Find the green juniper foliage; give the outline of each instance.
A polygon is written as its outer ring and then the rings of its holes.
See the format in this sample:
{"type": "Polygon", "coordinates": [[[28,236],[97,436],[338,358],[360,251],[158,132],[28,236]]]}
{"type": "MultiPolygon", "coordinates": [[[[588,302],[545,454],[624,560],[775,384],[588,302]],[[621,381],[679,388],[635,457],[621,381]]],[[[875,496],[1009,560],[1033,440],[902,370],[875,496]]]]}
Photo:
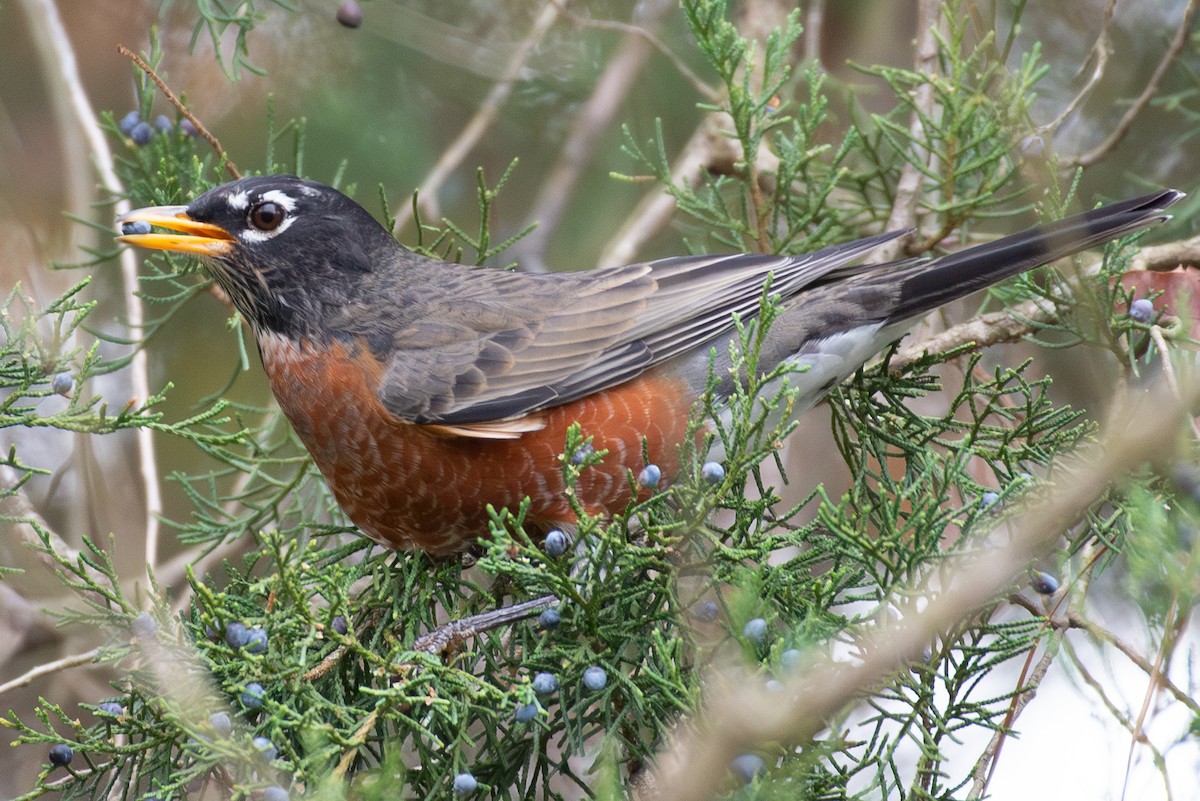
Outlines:
{"type": "MultiPolygon", "coordinates": [[[[981,548],[981,538],[1055,481],[1056,458],[1095,430],[1088,418],[1056,401],[1035,365],[993,366],[966,346],[917,359],[897,373],[886,358],[831,395],[834,440],[852,479],[844,494],[816,487],[799,504],[783,508],[769,468],[783,469],[779,446],[794,426],[786,367],[759,374],[756,354],[777,307],[767,285],[758,317],[739,322],[733,362],[742,380],[721,408],[711,390],[696,410],[683,473],[610,521],[574,505],[580,521],[564,555],[552,556],[522,528],[524,508],[498,510],[476,556],[460,561],[384,551],[355,535],[278,411],[233,404],[216,392],[186,419],[166,419],[156,410],[171,384],[143,403],[117,408],[83,390],[95,375],[125,367],[129,357],[104,360],[97,344],[63,350],[68,333],[94,339],[85,279],[46,309],[31,308],[18,287],[6,299],[0,367],[0,426],[101,433],[146,426],[199,450],[205,467],[172,476],[193,506],[189,519],[168,522],[181,541],[213,547],[252,537],[249,554],[187,577],[183,610],[175,613],[163,587],[130,591],[98,536],[67,554],[39,524],[36,542],[75,597],[60,621],[108,632],[95,659],[115,669],[110,694],[75,710],[44,698],[31,718],[11,712],[2,722],[37,759],[58,743],[75,751],[68,768],[47,766],[24,798],[257,798],[271,784],[311,798],[446,798],[460,773],[472,774],[478,798],[624,798],[677,727],[703,707],[705,670],[726,660],[744,659],[765,683],[792,670],[799,654],[853,644],[947,556],[981,548]],[[442,624],[547,596],[556,615],[474,630],[431,647],[422,638],[442,624]],[[714,443],[723,450],[722,472],[703,467],[714,443]],[[534,676],[554,675],[558,688],[539,694],[534,676]],[[941,406],[911,404],[944,387],[941,406]],[[55,411],[38,402],[57,393],[67,398],[55,411]]],[[[1002,65],[1013,44],[979,36],[962,2],[947,2],[934,75],[893,67],[861,66],[894,93],[892,110],[868,115],[851,102],[849,127],[840,133],[830,108],[845,97],[816,63],[795,69],[791,50],[802,33],[797,14],[762,43],[744,39],[721,0],[684,0],[684,14],[698,53],[721,85],[727,133],[742,156],[731,174],[709,175],[697,186],[673,183],[662,126],[647,143],[627,129],[624,148],[636,167],[660,181],[710,241],[692,246],[800,253],[884,222],[904,168],[920,173],[923,251],[1039,205],[1056,213],[1070,194],[1049,169],[1035,173],[1020,153],[1035,85],[1045,71],[1034,48],[1013,72],[1002,65]],[[933,93],[933,113],[913,100],[925,88],[933,93]]],[[[809,743],[762,743],[763,776],[719,789],[737,798],[963,797],[974,766],[960,758],[963,732],[1003,729],[1023,684],[984,684],[993,669],[1027,660],[1052,631],[1040,614],[1000,615],[992,607],[966,611],[958,626],[931,641],[927,656],[868,694],[809,743]]],[[[1122,550],[1131,530],[1150,528],[1156,539],[1129,564],[1152,632],[1171,632],[1195,602],[1197,481],[1182,477],[1173,486],[1146,474],[1127,492],[1114,492],[1071,531],[1052,567],[1064,582],[1122,550]],[[1175,491],[1184,502],[1168,509],[1162,499],[1175,491]]],[[[1037,336],[1051,344],[1087,342],[1113,353],[1133,377],[1148,365],[1148,326],[1119,316],[1129,295],[1112,280],[1128,263],[1129,249],[1112,245],[1100,276],[1080,284],[1055,273],[1013,282],[1002,300],[1081,301],[1086,309],[1037,322],[1037,336]]],[[[136,146],[107,115],[107,131],[122,148],[118,166],[134,204],[180,203],[224,179],[224,165],[204,144],[175,130],[136,146]]],[[[448,220],[418,224],[416,248],[447,259],[494,262],[515,239],[492,243],[491,213],[516,162],[492,185],[478,171],[479,233],[448,220]]],[[[178,310],[211,285],[187,259],[160,253],[147,259],[140,291],[152,315],[133,348],[170,333],[178,310]]],[[[196,37],[238,28],[233,51],[221,60],[231,77],[250,65],[247,35],[261,15],[254,3],[198,3],[196,37]]],[[[262,170],[304,173],[304,123],[277,124],[269,118],[262,170]]],[[[577,426],[563,444],[561,467],[569,487],[604,457],[577,426]]],[[[3,491],[10,498],[38,467],[16,448],[3,461],[16,477],[3,491]]],[[[153,86],[139,75],[140,110],[148,117],[153,86]]],[[[229,322],[243,352],[239,372],[251,363],[241,324],[229,322]]]]}

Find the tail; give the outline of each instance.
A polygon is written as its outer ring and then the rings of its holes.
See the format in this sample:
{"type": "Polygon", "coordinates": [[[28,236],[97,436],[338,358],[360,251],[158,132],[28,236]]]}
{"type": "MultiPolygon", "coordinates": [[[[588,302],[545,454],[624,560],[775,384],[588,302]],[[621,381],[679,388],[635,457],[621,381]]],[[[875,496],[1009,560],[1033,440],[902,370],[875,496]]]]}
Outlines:
{"type": "Polygon", "coordinates": [[[1063,220],[1038,227],[913,266],[910,275],[901,279],[901,292],[896,306],[889,316],[895,320],[913,318],[951,301],[1033,268],[1170,219],[1164,210],[1182,198],[1184,193],[1169,189],[1101,207],[1063,220]]]}

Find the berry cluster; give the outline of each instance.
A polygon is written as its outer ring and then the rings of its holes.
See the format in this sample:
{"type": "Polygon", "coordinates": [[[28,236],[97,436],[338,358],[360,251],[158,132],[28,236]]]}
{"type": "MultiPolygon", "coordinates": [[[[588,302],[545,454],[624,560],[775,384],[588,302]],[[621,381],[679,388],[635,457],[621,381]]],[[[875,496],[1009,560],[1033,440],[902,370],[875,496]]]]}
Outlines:
{"type": "MultiPolygon", "coordinates": [[[[118,127],[121,133],[130,138],[137,146],[144,146],[150,143],[157,132],[167,136],[177,128],[166,115],[160,114],[155,117],[152,123],[143,120],[139,112],[135,110],[128,113],[120,120],[118,127]]],[[[177,131],[186,136],[193,137],[197,135],[197,130],[192,122],[185,118],[179,122],[177,131]]]]}

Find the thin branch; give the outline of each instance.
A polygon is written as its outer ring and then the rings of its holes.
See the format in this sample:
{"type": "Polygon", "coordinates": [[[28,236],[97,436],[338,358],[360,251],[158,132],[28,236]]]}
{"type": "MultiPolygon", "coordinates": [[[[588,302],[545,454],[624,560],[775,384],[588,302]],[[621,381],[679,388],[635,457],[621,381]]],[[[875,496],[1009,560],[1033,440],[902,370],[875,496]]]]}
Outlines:
{"type": "Polygon", "coordinates": [[[1056,118],[1036,129],[1038,134],[1053,134],[1085,100],[1099,83],[1105,72],[1110,54],[1109,41],[1109,29],[1117,0],[1109,0],[1104,13],[1101,29],[1089,54],[1095,61],[1095,66],[1085,84],[1056,118]]]}
{"type": "Polygon", "coordinates": [[[1128,717],[1109,697],[1102,683],[1092,676],[1076,653],[1068,647],[1067,651],[1072,665],[1079,673],[1082,679],[1097,695],[1112,717],[1124,728],[1132,734],[1134,730],[1133,723],[1128,717]]]}
{"type": "Polygon", "coordinates": [[[83,653],[69,656],[35,666],[22,675],[0,685],[0,696],[11,690],[26,686],[43,676],[83,665],[91,664],[95,662],[100,653],[99,647],[83,653]]]}
{"type": "Polygon", "coordinates": [[[1104,157],[1118,145],[1125,137],[1142,111],[1155,96],[1167,72],[1189,39],[1192,22],[1199,0],[1189,0],[1182,19],[1169,46],[1142,92],[1126,112],[1107,138],[1093,149],[1077,156],[1060,159],[1060,167],[1065,170],[1090,166],[1104,157]]]}
{"type": "Polygon", "coordinates": [[[653,32],[641,26],[613,20],[600,20],[583,17],[570,11],[561,0],[551,0],[571,23],[577,26],[602,30],[616,31],[624,34],[643,38],[671,63],[676,70],[695,90],[699,95],[714,103],[721,99],[722,93],[699,77],[692,69],[653,32]]]}
{"type": "MultiPolygon", "coordinates": [[[[569,205],[568,200],[595,153],[596,148],[649,59],[653,49],[642,36],[627,35],[605,68],[592,93],[573,120],[569,134],[558,159],[539,193],[530,216],[538,222],[538,227],[513,246],[512,255],[528,272],[546,272],[545,255],[569,205]]],[[[644,27],[656,26],[676,4],[667,0],[647,0],[643,5],[642,16],[644,27]]]]}
{"type": "MultiPolygon", "coordinates": [[[[1091,675],[1078,656],[1068,648],[1068,653],[1075,668],[1084,682],[1095,692],[1112,717],[1124,728],[1129,731],[1134,741],[1149,750],[1155,763],[1159,768],[1166,787],[1166,801],[1171,801],[1171,795],[1169,781],[1165,770],[1165,762],[1160,752],[1154,745],[1116,705],[1109,697],[1102,683],[1091,675]]],[[[1122,789],[1122,798],[1127,788],[1128,769],[1126,775],[1126,784],[1122,789]]]]}
{"type": "Polygon", "coordinates": [[[232,159],[216,137],[205,127],[201,121],[190,112],[178,97],[148,63],[138,55],[122,44],[118,44],[117,49],[119,53],[129,59],[153,81],[170,104],[195,126],[198,134],[205,139],[224,162],[227,170],[233,179],[242,178],[241,174],[232,159]]]}
{"type": "MultiPolygon", "coordinates": [[[[897,230],[916,227],[923,182],[922,172],[912,162],[918,160],[925,161],[933,157],[914,143],[924,141],[923,120],[932,118],[935,99],[933,81],[925,81],[915,90],[910,128],[910,139],[916,151],[904,164],[897,183],[895,197],[885,230],[897,230]]],[[[918,37],[914,68],[919,73],[932,74],[937,64],[938,46],[935,32],[941,21],[941,0],[918,0],[918,37]]],[[[882,246],[879,251],[882,260],[887,261],[899,258],[909,237],[902,237],[882,246]]]]}
{"type": "Polygon", "coordinates": [[[1029,300],[1016,305],[1007,310],[985,314],[951,327],[933,336],[902,348],[888,362],[889,370],[895,375],[915,362],[928,356],[946,353],[967,345],[974,345],[977,350],[1000,343],[1015,341],[1034,332],[1038,324],[1052,322],[1057,316],[1056,310],[1046,308],[1043,300],[1029,300]]]}
{"type": "Polygon", "coordinates": [[[1144,246],[1133,258],[1130,265],[1130,271],[1146,270],[1155,271],[1171,271],[1183,266],[1193,266],[1200,265],[1200,235],[1191,238],[1165,244],[1144,246]]]}
{"type": "Polygon", "coordinates": [[[967,799],[985,798],[987,789],[995,770],[1004,743],[1012,730],[1012,725],[1036,695],[1040,685],[1058,653],[1058,645],[1062,638],[1062,631],[1055,629],[1048,640],[1046,650],[1030,675],[1027,682],[1023,677],[1019,684],[1027,688],[1015,696],[1003,722],[994,733],[972,772],[973,782],[967,799]]]}
{"type": "MultiPolygon", "coordinates": [[[[1154,666],[1131,646],[1115,634],[1099,626],[1075,612],[1069,612],[1065,621],[1072,627],[1080,629],[1100,641],[1106,643],[1119,651],[1137,667],[1149,676],[1153,673],[1154,666]]],[[[1166,675],[1158,677],[1161,685],[1178,701],[1187,707],[1195,715],[1200,717],[1200,703],[1187,691],[1174,684],[1166,675]]]]}
{"type": "Polygon", "coordinates": [[[551,594],[527,601],[447,623],[414,641],[413,649],[432,654],[443,654],[452,649],[457,647],[465,640],[489,630],[520,621],[531,617],[559,603],[559,599],[551,594]]]}
{"type": "Polygon", "coordinates": [[[1178,633],[1177,623],[1186,622],[1190,609],[1180,610],[1178,593],[1173,597],[1164,621],[1164,635],[1158,645],[1155,658],[1134,726],[1128,751],[1122,795],[1124,799],[1130,774],[1132,770],[1136,748],[1139,743],[1147,744],[1153,749],[1145,730],[1153,701],[1165,675],[1165,668],[1175,644],[1178,633]]]}
{"type": "MultiPolygon", "coordinates": [[[[417,194],[417,203],[428,217],[436,219],[441,217],[438,195],[445,180],[461,163],[490,127],[509,96],[529,57],[556,21],[562,8],[553,0],[548,0],[525,38],[516,48],[499,80],[494,84],[479,108],[454,141],[444,150],[437,163],[421,184],[417,194]]],[[[398,233],[413,220],[414,212],[411,203],[405,201],[395,211],[393,232],[398,233]]]]}
{"type": "MultiPolygon", "coordinates": [[[[53,0],[29,0],[40,9],[39,21],[43,34],[52,41],[58,55],[56,62],[60,71],[49,75],[68,96],[105,190],[113,197],[121,198],[125,190],[115,172],[113,156],[82,82],[72,45],[53,0]]],[[[152,432],[144,427],[134,432],[140,474],[145,497],[145,553],[147,565],[152,565],[157,559],[157,544],[160,527],[158,515],[162,508],[162,497],[152,432]]],[[[125,251],[119,258],[126,321],[131,330],[140,330],[144,322],[144,311],[137,291],[137,265],[133,252],[125,251]]],[[[134,352],[130,365],[130,388],[135,398],[150,397],[147,354],[140,348],[134,352]]],[[[131,210],[128,201],[121,199],[114,205],[119,214],[131,210]]]]}

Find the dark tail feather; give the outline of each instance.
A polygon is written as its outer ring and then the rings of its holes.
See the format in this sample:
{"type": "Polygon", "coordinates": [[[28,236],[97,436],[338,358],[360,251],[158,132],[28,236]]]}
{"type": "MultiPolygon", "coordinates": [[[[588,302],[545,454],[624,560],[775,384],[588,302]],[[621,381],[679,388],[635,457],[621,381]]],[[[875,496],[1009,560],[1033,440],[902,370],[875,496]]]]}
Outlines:
{"type": "Polygon", "coordinates": [[[945,256],[912,268],[912,275],[903,280],[900,300],[890,316],[894,319],[906,319],[921,315],[941,305],[1022,272],[1169,219],[1162,211],[1183,197],[1183,193],[1170,189],[1108,205],[1065,219],[945,256]]]}

